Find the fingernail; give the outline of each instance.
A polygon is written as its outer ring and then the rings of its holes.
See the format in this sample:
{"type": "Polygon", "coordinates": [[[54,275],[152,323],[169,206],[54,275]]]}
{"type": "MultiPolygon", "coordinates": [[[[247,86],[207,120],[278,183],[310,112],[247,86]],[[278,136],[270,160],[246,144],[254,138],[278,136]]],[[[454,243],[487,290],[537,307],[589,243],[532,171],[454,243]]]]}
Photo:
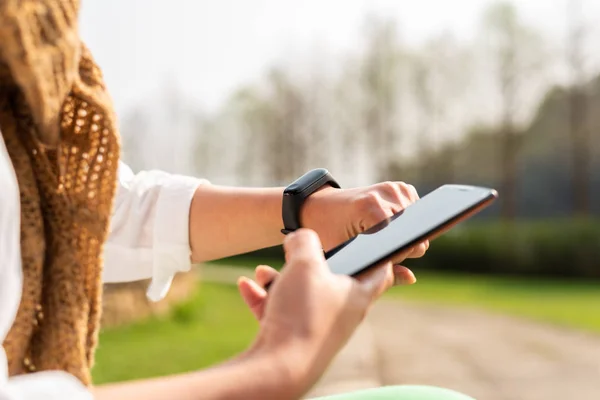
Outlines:
{"type": "Polygon", "coordinates": [[[412,278],[402,275],[400,276],[396,276],[396,285],[403,285],[412,284],[416,283],[416,278],[414,278],[414,281],[412,278]]]}

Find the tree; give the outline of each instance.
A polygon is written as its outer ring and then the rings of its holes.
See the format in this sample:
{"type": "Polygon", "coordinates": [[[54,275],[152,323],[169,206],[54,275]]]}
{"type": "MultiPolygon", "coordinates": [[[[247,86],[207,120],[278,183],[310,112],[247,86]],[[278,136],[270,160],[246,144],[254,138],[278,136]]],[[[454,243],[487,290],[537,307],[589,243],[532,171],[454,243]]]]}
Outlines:
{"type": "Polygon", "coordinates": [[[541,64],[540,45],[540,38],[538,34],[521,22],[514,5],[509,2],[499,2],[492,5],[487,11],[484,19],[486,35],[495,65],[496,86],[500,95],[500,121],[501,129],[499,150],[500,154],[500,161],[499,166],[501,174],[500,192],[502,197],[501,208],[501,215],[508,220],[515,218],[517,211],[517,195],[518,157],[521,145],[521,140],[518,127],[518,116],[520,109],[525,107],[522,101],[523,90],[531,83],[532,73],[540,68],[541,64]]]}
{"type": "MultiPolygon", "coordinates": [[[[435,147],[436,140],[435,129],[436,121],[438,113],[438,105],[436,101],[436,96],[437,88],[435,80],[435,70],[437,67],[430,59],[428,54],[417,54],[413,57],[412,70],[413,74],[412,78],[412,87],[417,110],[417,121],[418,151],[421,156],[421,160],[429,160],[434,159],[435,147]]],[[[431,175],[432,165],[428,162],[421,162],[420,175],[419,179],[424,183],[429,183],[433,180],[431,175]]]]}
{"type": "Polygon", "coordinates": [[[262,83],[240,89],[229,101],[213,124],[221,139],[225,133],[229,133],[230,141],[224,145],[227,149],[220,150],[236,156],[234,168],[236,176],[243,179],[245,183],[254,181],[262,185],[269,184],[285,184],[306,170],[309,139],[306,134],[312,126],[307,116],[307,103],[306,96],[291,79],[289,73],[281,69],[273,69],[262,83]]]}
{"type": "Polygon", "coordinates": [[[361,85],[364,101],[364,125],[368,135],[367,148],[370,157],[373,161],[378,178],[387,177],[389,167],[394,159],[396,146],[400,139],[399,123],[397,118],[399,114],[401,80],[400,70],[402,54],[395,20],[384,20],[373,17],[367,20],[366,29],[366,49],[361,68],[361,85]]]}
{"type": "Polygon", "coordinates": [[[364,169],[361,164],[364,160],[364,150],[367,146],[368,136],[363,130],[364,122],[361,113],[363,108],[362,99],[362,87],[353,83],[360,82],[361,72],[356,59],[350,58],[345,63],[332,91],[333,103],[334,135],[333,139],[335,154],[329,155],[339,157],[339,161],[343,171],[355,179],[359,176],[364,169]]]}
{"type": "Polygon", "coordinates": [[[197,176],[210,177],[212,172],[211,170],[214,163],[213,153],[214,155],[214,147],[213,140],[216,135],[217,129],[215,121],[211,119],[206,120],[198,117],[195,128],[196,132],[196,145],[197,151],[195,154],[195,168],[197,176]]]}
{"type": "Polygon", "coordinates": [[[258,180],[261,185],[267,182],[260,182],[259,178],[262,174],[265,162],[270,159],[270,154],[267,150],[268,143],[265,145],[267,129],[271,119],[272,111],[258,88],[248,86],[237,91],[228,104],[229,111],[227,119],[234,122],[238,135],[238,141],[241,145],[236,166],[236,175],[242,179],[246,185],[258,180]]]}
{"type": "Polygon", "coordinates": [[[465,112],[463,100],[468,85],[469,69],[467,53],[459,47],[457,43],[449,32],[445,32],[441,35],[430,40],[411,57],[411,93],[416,106],[417,123],[418,149],[421,159],[436,160],[437,162],[422,163],[421,179],[427,181],[431,184],[438,184],[442,182],[450,182],[454,180],[455,148],[454,142],[457,138],[457,132],[464,128],[461,125],[465,112]],[[434,155],[440,151],[439,157],[434,155]]]}
{"type": "Polygon", "coordinates": [[[122,159],[135,171],[150,167],[145,159],[144,154],[148,149],[145,145],[147,141],[145,136],[149,129],[148,120],[140,108],[135,108],[125,115],[120,124],[121,137],[122,143],[122,159]]]}
{"type": "Polygon", "coordinates": [[[305,141],[306,151],[305,155],[306,167],[310,169],[320,167],[325,167],[330,168],[330,160],[333,155],[330,151],[328,155],[329,146],[328,145],[332,135],[333,119],[333,109],[331,99],[332,90],[327,76],[323,71],[321,66],[316,66],[311,69],[308,81],[302,85],[304,94],[305,102],[304,108],[306,121],[303,128],[305,141]]]}
{"type": "Polygon", "coordinates": [[[587,87],[583,49],[585,38],[585,27],[582,16],[582,0],[570,0],[568,14],[570,29],[568,44],[568,62],[570,70],[571,80],[569,99],[569,124],[571,147],[573,210],[576,215],[584,216],[590,213],[591,140],[591,133],[589,127],[589,118],[590,102],[586,87],[587,87]]]}
{"type": "Polygon", "coordinates": [[[305,168],[308,145],[303,127],[306,121],[306,104],[303,93],[296,87],[287,73],[279,69],[274,69],[269,75],[268,79],[269,91],[269,106],[273,112],[267,127],[269,147],[274,161],[270,165],[273,178],[279,185],[288,182],[303,172],[305,168]]]}

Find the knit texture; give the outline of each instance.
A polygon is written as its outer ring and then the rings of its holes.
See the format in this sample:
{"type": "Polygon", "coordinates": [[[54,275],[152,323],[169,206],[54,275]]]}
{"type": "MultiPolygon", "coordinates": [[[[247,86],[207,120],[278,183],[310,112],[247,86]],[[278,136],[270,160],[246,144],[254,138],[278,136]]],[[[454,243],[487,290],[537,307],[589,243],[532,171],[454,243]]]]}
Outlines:
{"type": "Polygon", "coordinates": [[[19,181],[21,204],[21,243],[23,278],[22,298],[16,319],[3,344],[8,358],[10,375],[47,370],[63,370],[75,376],[86,385],[92,384],[90,374],[100,318],[102,251],[107,234],[116,186],[119,151],[119,141],[112,104],[103,84],[101,73],[78,35],[77,20],[80,2],[73,0],[0,0],[0,128],[19,181]]]}

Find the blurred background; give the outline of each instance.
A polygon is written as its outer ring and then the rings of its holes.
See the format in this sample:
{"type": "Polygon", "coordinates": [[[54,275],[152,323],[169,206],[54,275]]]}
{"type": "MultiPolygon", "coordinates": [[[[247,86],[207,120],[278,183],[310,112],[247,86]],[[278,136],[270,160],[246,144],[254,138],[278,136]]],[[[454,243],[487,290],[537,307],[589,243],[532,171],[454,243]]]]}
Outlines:
{"type": "MultiPolygon", "coordinates": [[[[375,375],[374,384],[422,383],[451,387],[485,399],[600,398],[600,56],[600,2],[593,0],[529,0],[525,1],[445,0],[315,0],[127,1],[83,2],[80,30],[104,72],[119,115],[125,161],[135,170],[158,169],[207,178],[215,184],[250,186],[286,185],[309,169],[326,166],[345,188],[391,179],[411,182],[422,195],[445,183],[476,184],[498,188],[500,199],[494,206],[435,241],[426,257],[410,263],[420,282],[413,287],[392,291],[381,307],[388,307],[387,318],[371,317],[368,332],[357,335],[377,348],[391,348],[395,358],[409,357],[399,348],[395,353],[384,332],[392,332],[410,344],[414,334],[424,342],[418,346],[438,351],[416,352],[400,367],[380,353],[359,352],[376,366],[356,368],[354,378],[375,375]],[[397,312],[424,331],[409,330],[388,316],[397,312]],[[438,360],[442,354],[455,354],[446,364],[438,360]],[[420,361],[425,372],[413,372],[420,361]],[[460,369],[469,364],[471,374],[460,369]]],[[[190,370],[216,363],[243,349],[251,340],[257,328],[230,283],[259,263],[282,264],[280,247],[210,264],[177,281],[170,298],[160,305],[148,305],[142,297],[146,282],[107,288],[105,323],[95,374],[98,383],[190,370]]],[[[342,390],[331,382],[352,380],[335,366],[322,385],[324,394],[342,390]]]]}

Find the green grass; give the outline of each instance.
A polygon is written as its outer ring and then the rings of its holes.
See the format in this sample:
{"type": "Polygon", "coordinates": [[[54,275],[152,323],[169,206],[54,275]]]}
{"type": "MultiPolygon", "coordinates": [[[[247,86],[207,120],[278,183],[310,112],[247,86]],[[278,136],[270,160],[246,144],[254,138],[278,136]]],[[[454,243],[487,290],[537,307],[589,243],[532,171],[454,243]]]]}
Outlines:
{"type": "Polygon", "coordinates": [[[268,265],[274,268],[279,269],[283,266],[285,260],[276,258],[264,259],[260,259],[252,257],[247,257],[238,256],[220,260],[212,261],[211,260],[210,264],[215,265],[222,265],[239,267],[244,268],[253,268],[259,265],[268,265]]]}
{"type": "Polygon", "coordinates": [[[100,343],[96,356],[96,364],[93,370],[94,381],[96,384],[150,377],[197,370],[227,359],[245,349],[251,342],[259,327],[243,303],[235,287],[212,284],[202,284],[196,296],[186,303],[175,308],[169,316],[159,319],[153,319],[126,327],[111,329],[101,332],[100,343]]]}
{"type": "MultiPolygon", "coordinates": [[[[257,331],[258,326],[238,295],[235,286],[203,283],[195,297],[173,310],[169,316],[121,328],[110,329],[102,332],[93,373],[96,384],[158,376],[195,370],[215,364],[231,357],[248,347],[257,331]]],[[[456,306],[488,310],[578,329],[600,334],[600,284],[596,283],[537,280],[420,272],[415,268],[419,281],[415,286],[394,288],[387,294],[387,298],[397,298],[407,301],[423,302],[446,306],[456,306]]],[[[228,260],[227,264],[249,267],[259,264],[253,260],[239,259],[233,263],[228,260]]],[[[278,268],[281,264],[280,260],[266,263],[278,268]]]]}
{"type": "Polygon", "coordinates": [[[442,305],[466,307],[487,310],[592,332],[600,334],[600,283],[596,282],[547,280],[486,276],[476,276],[461,274],[444,274],[416,271],[418,282],[415,286],[394,288],[389,292],[388,296],[407,300],[432,303],[442,305]]]}
{"type": "MultiPolygon", "coordinates": [[[[418,279],[417,285],[409,287],[400,287],[392,289],[387,296],[406,300],[432,303],[444,305],[482,309],[583,330],[600,334],[600,281],[591,282],[572,280],[563,281],[542,279],[480,275],[471,275],[463,273],[442,273],[426,271],[420,271],[415,266],[414,271],[418,279]]],[[[225,264],[243,267],[252,267],[260,262],[256,260],[239,257],[221,261],[225,264]]],[[[281,260],[274,259],[261,262],[278,268],[283,264],[281,260]]]]}

